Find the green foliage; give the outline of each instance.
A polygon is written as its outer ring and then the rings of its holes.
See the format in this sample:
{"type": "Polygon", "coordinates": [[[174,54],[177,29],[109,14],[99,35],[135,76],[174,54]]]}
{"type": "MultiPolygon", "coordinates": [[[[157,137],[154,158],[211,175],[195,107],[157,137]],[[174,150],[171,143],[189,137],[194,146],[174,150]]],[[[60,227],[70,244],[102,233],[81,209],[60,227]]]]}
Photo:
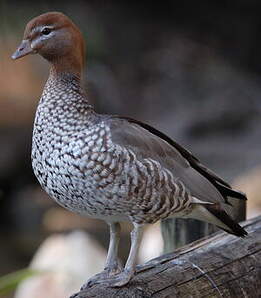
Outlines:
{"type": "Polygon", "coordinates": [[[34,270],[27,268],[25,269],[24,269],[17,271],[11,273],[0,277],[0,298],[1,296],[1,295],[6,294],[14,290],[16,290],[15,289],[19,283],[29,277],[39,274],[39,271],[34,270]]]}

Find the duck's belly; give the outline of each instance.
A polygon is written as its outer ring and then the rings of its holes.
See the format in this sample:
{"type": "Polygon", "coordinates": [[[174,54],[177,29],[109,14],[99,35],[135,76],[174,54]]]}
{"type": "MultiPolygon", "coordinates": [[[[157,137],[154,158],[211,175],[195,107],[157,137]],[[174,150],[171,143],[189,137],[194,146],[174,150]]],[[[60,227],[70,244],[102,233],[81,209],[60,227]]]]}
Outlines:
{"type": "Polygon", "coordinates": [[[48,194],[58,203],[69,210],[89,216],[103,219],[106,217],[118,217],[125,221],[129,216],[124,215],[124,206],[128,201],[126,197],[127,193],[127,185],[123,186],[124,173],[122,170],[120,175],[115,173],[114,169],[110,169],[107,164],[111,158],[108,154],[99,153],[100,155],[92,153],[87,154],[83,157],[75,156],[64,148],[62,153],[58,151],[54,151],[50,153],[42,152],[33,148],[32,153],[32,164],[34,172],[41,185],[48,194]],[[99,157],[100,161],[94,160],[99,157]],[[103,158],[104,164],[101,161],[103,158]]]}
{"type": "Polygon", "coordinates": [[[104,148],[103,146],[86,149],[85,144],[81,144],[80,139],[58,148],[39,150],[39,148],[44,148],[33,141],[32,156],[32,164],[34,172],[41,185],[52,198],[58,203],[69,210],[92,217],[99,218],[108,221],[122,221],[129,220],[140,223],[152,223],[162,218],[166,218],[175,212],[179,212],[190,204],[190,195],[184,199],[174,195],[179,193],[181,188],[175,182],[170,173],[164,174],[164,169],[157,164],[147,160],[140,161],[130,152],[125,149],[114,146],[104,148]],[[161,171],[160,175],[157,171],[161,171]]]}
{"type": "Polygon", "coordinates": [[[68,110],[59,109],[53,102],[53,109],[50,108],[50,104],[45,99],[40,102],[36,114],[34,126],[32,149],[32,165],[35,175],[43,188],[55,201],[64,207],[72,211],[93,217],[102,218],[114,217],[127,218],[131,212],[134,202],[130,198],[129,193],[128,166],[121,148],[111,141],[110,127],[97,117],[94,122],[91,117],[87,117],[73,113],[67,106],[68,110]]]}

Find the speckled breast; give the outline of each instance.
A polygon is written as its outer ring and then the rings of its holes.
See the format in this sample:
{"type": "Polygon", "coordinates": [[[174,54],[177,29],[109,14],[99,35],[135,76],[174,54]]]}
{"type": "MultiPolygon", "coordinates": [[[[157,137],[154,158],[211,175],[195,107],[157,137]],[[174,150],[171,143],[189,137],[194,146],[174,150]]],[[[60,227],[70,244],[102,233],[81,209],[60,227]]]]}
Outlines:
{"type": "Polygon", "coordinates": [[[118,149],[111,145],[108,134],[108,130],[102,122],[100,124],[86,128],[76,132],[64,131],[54,126],[50,129],[43,130],[42,125],[38,125],[36,118],[33,137],[32,154],[32,163],[34,172],[39,181],[42,186],[53,199],[66,208],[79,213],[85,213],[90,216],[100,217],[107,216],[118,213],[113,197],[115,190],[113,192],[113,185],[120,185],[119,177],[123,178],[122,168],[120,168],[121,153],[116,151],[118,149]]]}
{"type": "Polygon", "coordinates": [[[33,135],[32,152],[32,164],[34,172],[41,185],[54,200],[64,207],[75,212],[106,220],[129,220],[139,223],[152,223],[171,214],[185,209],[190,203],[190,197],[183,184],[175,180],[171,172],[163,168],[156,160],[148,159],[139,159],[131,150],[116,144],[112,142],[110,128],[104,120],[86,121],[89,117],[72,116],[64,118],[63,111],[59,111],[57,107],[53,110],[49,105],[39,104],[36,116],[33,135]]]}

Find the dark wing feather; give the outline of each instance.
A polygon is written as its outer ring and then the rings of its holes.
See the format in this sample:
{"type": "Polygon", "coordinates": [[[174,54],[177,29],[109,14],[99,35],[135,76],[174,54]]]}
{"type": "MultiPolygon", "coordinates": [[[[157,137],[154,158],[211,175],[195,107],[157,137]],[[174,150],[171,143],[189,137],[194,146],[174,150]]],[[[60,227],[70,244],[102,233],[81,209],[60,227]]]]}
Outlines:
{"type": "Polygon", "coordinates": [[[171,171],[175,177],[180,178],[183,182],[190,190],[193,195],[200,199],[212,202],[221,202],[221,197],[224,199],[225,203],[230,204],[227,197],[231,197],[246,200],[245,194],[235,190],[226,182],[213,172],[206,167],[194,156],[186,149],[161,132],[147,124],[127,117],[112,116],[108,120],[110,123],[112,138],[115,143],[131,148],[136,154],[142,158],[153,158],[160,162],[165,167],[171,171]]]}

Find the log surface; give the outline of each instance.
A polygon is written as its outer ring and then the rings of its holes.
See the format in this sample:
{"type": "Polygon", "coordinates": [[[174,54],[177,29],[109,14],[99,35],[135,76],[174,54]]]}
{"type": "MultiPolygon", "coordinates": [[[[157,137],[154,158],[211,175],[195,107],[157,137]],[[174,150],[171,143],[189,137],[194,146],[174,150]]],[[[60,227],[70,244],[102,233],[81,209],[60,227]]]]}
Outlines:
{"type": "Polygon", "coordinates": [[[79,292],[73,297],[82,298],[101,297],[112,298],[137,298],[141,297],[146,298],[152,297],[156,298],[195,297],[203,297],[207,298],[214,297],[250,297],[252,298],[261,297],[261,216],[260,216],[243,224],[249,234],[246,238],[242,239],[228,234],[224,232],[219,232],[213,235],[198,241],[192,243],[169,254],[164,255],[149,262],[142,266],[138,266],[136,274],[132,280],[127,286],[120,288],[109,288],[102,284],[94,286],[88,289],[79,292]]]}

